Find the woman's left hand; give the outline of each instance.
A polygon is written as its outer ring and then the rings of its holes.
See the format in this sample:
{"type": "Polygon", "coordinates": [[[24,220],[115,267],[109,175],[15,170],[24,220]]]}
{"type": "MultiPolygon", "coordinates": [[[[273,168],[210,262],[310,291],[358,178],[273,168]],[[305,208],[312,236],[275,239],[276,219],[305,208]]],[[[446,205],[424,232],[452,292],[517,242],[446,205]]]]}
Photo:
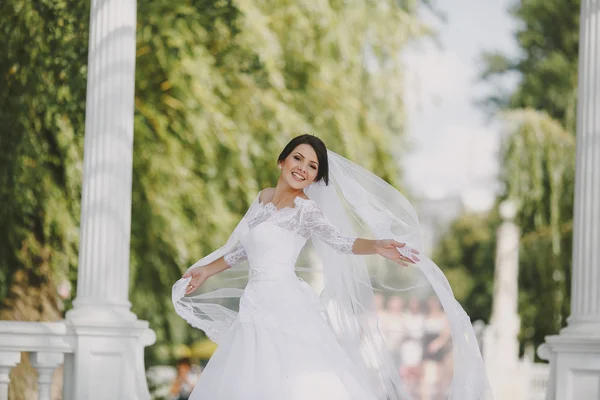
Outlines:
{"type": "Polygon", "coordinates": [[[418,251],[409,247],[405,243],[401,243],[391,239],[386,239],[384,240],[378,240],[376,252],[378,254],[397,263],[402,266],[409,266],[409,264],[414,264],[421,260],[416,256],[420,253],[418,251]],[[399,249],[407,250],[409,251],[401,251],[405,254],[401,254],[399,249]]]}

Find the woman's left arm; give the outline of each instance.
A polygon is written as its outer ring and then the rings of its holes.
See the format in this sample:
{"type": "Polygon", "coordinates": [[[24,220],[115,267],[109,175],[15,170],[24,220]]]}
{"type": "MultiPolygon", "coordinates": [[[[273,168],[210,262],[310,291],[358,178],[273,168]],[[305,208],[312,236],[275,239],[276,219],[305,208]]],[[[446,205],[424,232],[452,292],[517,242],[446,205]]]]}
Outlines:
{"type": "Polygon", "coordinates": [[[378,254],[399,264],[405,266],[409,264],[413,264],[419,260],[417,256],[418,252],[404,244],[391,239],[379,240],[374,240],[359,238],[354,238],[343,235],[326,217],[316,204],[312,204],[305,212],[303,220],[306,227],[315,235],[337,251],[343,253],[362,255],[378,254]]]}
{"type": "Polygon", "coordinates": [[[376,240],[357,238],[352,247],[352,254],[365,255],[378,254],[397,263],[402,266],[408,266],[408,264],[414,264],[420,260],[417,256],[419,253],[417,250],[410,248],[404,243],[398,242],[392,239],[376,240]]]}

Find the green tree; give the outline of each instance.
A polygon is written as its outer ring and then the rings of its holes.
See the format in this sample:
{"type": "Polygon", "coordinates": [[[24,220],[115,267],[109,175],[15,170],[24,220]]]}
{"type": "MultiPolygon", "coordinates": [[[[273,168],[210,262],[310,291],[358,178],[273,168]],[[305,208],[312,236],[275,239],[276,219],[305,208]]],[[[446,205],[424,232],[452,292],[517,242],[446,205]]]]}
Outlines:
{"type": "Polygon", "coordinates": [[[493,80],[513,73],[518,76],[519,82],[515,90],[509,93],[501,92],[497,95],[491,95],[487,100],[493,111],[500,109],[514,109],[529,108],[543,111],[553,118],[558,120],[569,132],[574,132],[576,112],[576,94],[577,80],[580,0],[546,1],[535,0],[531,1],[518,1],[509,11],[518,24],[515,37],[521,51],[516,57],[510,57],[498,52],[489,52],[482,55],[485,66],[482,77],[487,80],[493,80]]]}
{"type": "Polygon", "coordinates": [[[436,247],[432,259],[442,268],[452,287],[455,296],[473,321],[478,319],[488,323],[492,307],[496,238],[496,230],[500,223],[497,210],[495,209],[488,213],[466,213],[457,218],[450,226],[436,247]]]}
{"type": "Polygon", "coordinates": [[[499,111],[507,126],[502,156],[502,180],[506,189],[500,199],[511,198],[517,200],[520,206],[517,220],[522,232],[520,267],[520,311],[522,323],[522,340],[537,345],[542,343],[546,335],[554,334],[565,324],[569,309],[574,180],[576,96],[578,64],[578,42],[580,5],[578,1],[519,1],[510,11],[519,24],[516,35],[521,52],[515,59],[496,53],[485,54],[486,67],[482,77],[491,82],[508,74],[517,74],[519,81],[515,91],[491,96],[486,100],[494,111],[499,111]]]}
{"type": "MultiPolygon", "coordinates": [[[[170,286],[188,265],[221,244],[260,188],[275,183],[277,153],[292,136],[305,132],[318,134],[331,148],[361,163],[396,185],[400,172],[392,156],[401,148],[404,119],[402,97],[402,67],[396,58],[408,41],[427,31],[415,15],[415,6],[394,1],[316,2],[308,1],[190,1],[140,0],[138,7],[133,200],[130,295],[134,311],[157,331],[158,345],[148,351],[149,363],[167,358],[170,343],[187,341],[200,334],[174,316],[169,298],[170,286]]],[[[2,44],[0,99],[1,143],[2,241],[0,255],[0,295],[2,319],[39,320],[60,318],[61,308],[55,289],[56,283],[69,278],[75,287],[76,275],[85,100],[89,1],[10,0],[0,3],[2,44]]]]}
{"type": "MultiPolygon", "coordinates": [[[[3,37],[0,48],[0,203],[0,319],[35,321],[60,319],[62,308],[55,286],[64,280],[74,280],[77,261],[78,227],[81,181],[82,147],[86,76],[88,2],[46,1],[2,1],[0,5],[0,31],[3,37]]],[[[32,398],[35,376],[26,362],[14,370],[11,385],[11,397],[32,398]]]]}
{"type": "Polygon", "coordinates": [[[69,272],[76,265],[78,232],[82,135],[85,101],[86,67],[81,61],[86,59],[87,24],[83,22],[89,11],[86,2],[70,5],[65,1],[42,2],[2,2],[0,10],[3,16],[0,22],[0,30],[4,37],[0,49],[3,55],[0,62],[3,83],[0,87],[0,124],[2,131],[0,138],[0,199],[3,205],[1,211],[0,296],[4,303],[0,316],[4,319],[38,320],[58,317],[55,283],[69,276],[69,272]]]}
{"type": "Polygon", "coordinates": [[[566,322],[569,311],[573,206],[574,195],[575,137],[558,122],[542,112],[530,110],[515,110],[506,113],[508,135],[504,151],[504,178],[507,196],[517,199],[520,203],[518,222],[522,229],[520,281],[520,307],[522,318],[522,338],[537,345],[543,343],[545,336],[557,332],[566,322]],[[536,303],[535,299],[545,299],[536,303]]]}
{"type": "Polygon", "coordinates": [[[334,149],[355,159],[396,184],[400,173],[389,149],[391,145],[400,143],[404,117],[402,111],[402,68],[392,58],[408,41],[426,30],[415,17],[392,1],[382,3],[379,9],[369,2],[315,4],[308,1],[235,2],[193,2],[175,5],[170,2],[150,1],[139,14],[136,134],[133,235],[132,298],[137,314],[153,322],[160,343],[186,341],[192,330],[183,328],[185,322],[173,317],[169,298],[148,295],[166,290],[193,261],[222,244],[259,189],[276,181],[276,158],[284,144],[300,132],[316,133],[334,149]]]}

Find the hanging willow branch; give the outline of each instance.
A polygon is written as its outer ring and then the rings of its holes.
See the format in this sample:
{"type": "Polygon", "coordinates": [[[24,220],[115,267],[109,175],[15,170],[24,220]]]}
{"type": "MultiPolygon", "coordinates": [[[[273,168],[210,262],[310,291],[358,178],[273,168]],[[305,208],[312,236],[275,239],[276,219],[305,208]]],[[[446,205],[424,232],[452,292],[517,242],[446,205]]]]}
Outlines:
{"type": "Polygon", "coordinates": [[[561,328],[568,306],[568,291],[570,271],[570,255],[561,248],[570,244],[572,231],[564,227],[572,225],[572,209],[574,189],[575,137],[558,122],[545,113],[529,109],[520,109],[503,113],[508,129],[503,155],[504,161],[504,180],[508,197],[517,199],[520,206],[518,221],[525,239],[520,243],[529,251],[523,252],[521,259],[523,267],[529,269],[521,286],[551,300],[546,305],[545,312],[549,312],[551,325],[545,329],[556,332],[561,328]]]}
{"type": "Polygon", "coordinates": [[[572,184],[574,174],[575,146],[575,137],[570,133],[557,121],[549,117],[546,113],[529,109],[520,109],[502,113],[508,127],[508,133],[503,154],[505,180],[508,196],[519,200],[522,219],[531,219],[535,231],[550,227],[552,235],[552,249],[555,255],[560,254],[561,232],[560,228],[562,207],[561,201],[571,202],[563,197],[571,195],[565,189],[572,184]]]}

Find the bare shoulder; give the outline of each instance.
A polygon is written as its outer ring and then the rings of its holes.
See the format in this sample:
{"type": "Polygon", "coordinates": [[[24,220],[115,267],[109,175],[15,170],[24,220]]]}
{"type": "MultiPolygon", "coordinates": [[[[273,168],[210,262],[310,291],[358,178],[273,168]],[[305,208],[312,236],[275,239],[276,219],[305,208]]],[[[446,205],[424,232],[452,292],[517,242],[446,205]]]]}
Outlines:
{"type": "Polygon", "coordinates": [[[268,187],[260,191],[259,196],[259,201],[262,203],[267,203],[271,201],[273,197],[275,192],[275,188],[268,187]]]}

